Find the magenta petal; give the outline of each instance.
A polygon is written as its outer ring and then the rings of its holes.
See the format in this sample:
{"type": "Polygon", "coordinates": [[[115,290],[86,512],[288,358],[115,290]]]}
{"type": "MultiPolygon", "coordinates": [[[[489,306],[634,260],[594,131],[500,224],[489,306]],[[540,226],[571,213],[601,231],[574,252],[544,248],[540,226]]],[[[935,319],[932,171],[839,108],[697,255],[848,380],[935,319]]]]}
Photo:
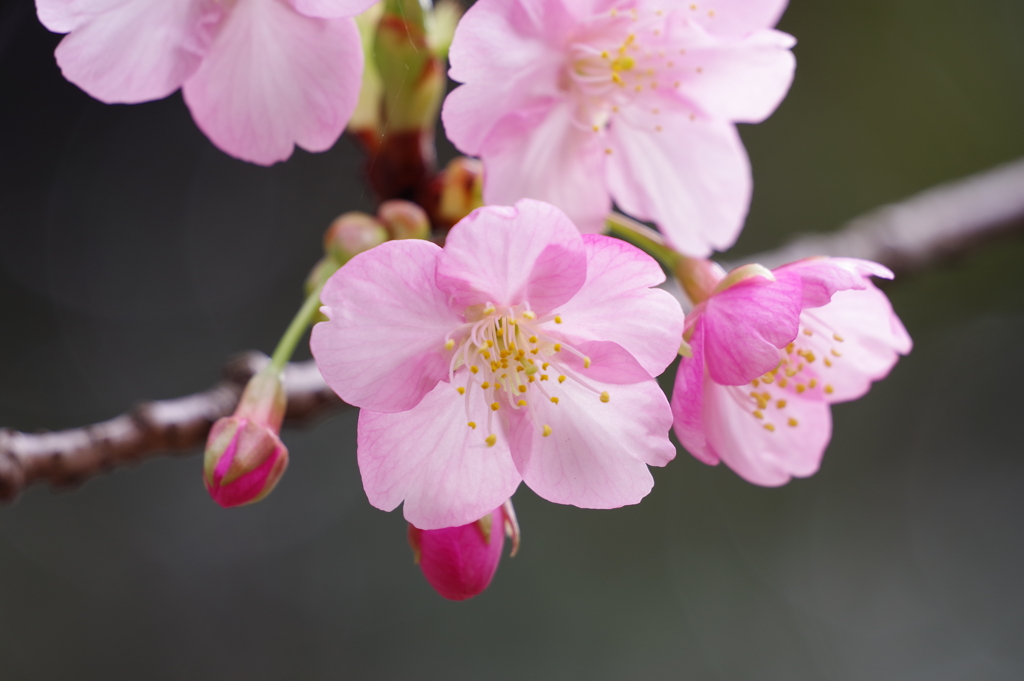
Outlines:
{"type": "Polygon", "coordinates": [[[626,349],[652,377],[660,375],[676,356],[682,334],[684,318],[678,302],[667,291],[651,288],[665,281],[664,273],[655,260],[635,247],[620,240],[598,235],[584,235],[587,257],[587,280],[571,300],[558,308],[561,324],[547,323],[546,328],[571,341],[601,340],[614,342],[626,349]]]}
{"type": "Polygon", "coordinates": [[[426,579],[437,592],[447,599],[461,601],[477,595],[486,589],[493,577],[501,558],[505,535],[503,530],[504,514],[499,508],[484,517],[489,523],[490,530],[485,533],[479,521],[460,526],[434,530],[424,530],[410,526],[410,538],[416,547],[420,566],[426,579]]]}
{"type": "Polygon", "coordinates": [[[668,437],[672,419],[668,403],[656,380],[627,385],[595,384],[596,389],[608,392],[609,400],[603,403],[598,395],[572,381],[566,381],[560,388],[561,397],[558,404],[540,400],[529,409],[513,410],[510,423],[512,456],[527,485],[543,498],[556,503],[570,504],[585,508],[612,508],[637,503],[651,490],[654,482],[647,465],[663,466],[675,456],[675,450],[668,437]],[[551,428],[550,436],[543,436],[545,424],[551,428]]]}
{"type": "Polygon", "coordinates": [[[711,378],[716,383],[728,385],[742,385],[775,368],[780,360],[779,351],[795,338],[799,329],[799,319],[802,290],[799,277],[779,275],[774,283],[758,276],[744,280],[710,297],[703,305],[701,316],[705,334],[705,362],[711,378]]]}
{"type": "Polygon", "coordinates": [[[540,315],[571,299],[586,279],[586,257],[582,238],[571,221],[558,209],[542,202],[524,199],[512,207],[490,206],[478,209],[454,226],[448,236],[437,266],[437,287],[451,295],[454,305],[461,307],[490,303],[503,307],[527,303],[540,315]]]}
{"type": "Polygon", "coordinates": [[[441,383],[414,408],[401,413],[385,414],[364,410],[360,412],[358,436],[358,460],[364,488],[371,504],[385,511],[391,511],[404,501],[404,516],[412,524],[423,529],[436,529],[467,524],[485,515],[513,494],[520,481],[511,457],[504,429],[496,417],[493,421],[497,443],[489,447],[485,442],[489,408],[482,399],[466,400],[449,383],[441,383]],[[474,430],[466,424],[471,421],[478,425],[474,430]]]}
{"type": "Polygon", "coordinates": [[[865,277],[857,268],[860,263],[878,266],[881,270],[869,269],[870,272],[882,272],[892,276],[888,269],[874,263],[848,259],[844,261],[832,258],[809,258],[778,267],[776,273],[780,275],[785,274],[796,275],[801,279],[803,288],[802,308],[819,307],[828,303],[835,292],[851,289],[864,289],[867,285],[865,277]]]}
{"type": "Polygon", "coordinates": [[[341,134],[354,109],[359,91],[364,57],[354,19],[319,19],[301,15],[281,0],[246,0],[235,5],[198,71],[184,84],[184,97],[198,125],[221,150],[244,160],[266,165],[289,158],[295,145],[314,152],[329,149],[341,134]]]}
{"type": "Polygon", "coordinates": [[[209,47],[211,34],[222,14],[219,8],[192,1],[140,0],[119,3],[99,2],[56,3],[51,1],[39,3],[40,19],[54,30],[74,30],[58,45],[55,55],[65,77],[94,97],[106,103],[134,103],[163,98],[175,91],[196,71],[209,47]]]}
{"type": "Polygon", "coordinates": [[[683,356],[678,367],[671,402],[673,417],[673,429],[682,446],[694,457],[708,465],[717,465],[721,460],[707,444],[704,426],[704,384],[705,380],[704,357],[704,333],[703,326],[698,318],[689,345],[691,356],[683,356]]]}
{"type": "Polygon", "coordinates": [[[463,322],[449,307],[447,296],[434,285],[437,258],[441,251],[437,246],[423,240],[403,240],[388,242],[357,256],[333,275],[324,288],[321,298],[330,321],[314,325],[311,338],[311,349],[321,372],[327,382],[343,400],[356,406],[383,412],[403,411],[412,408],[447,375],[452,352],[445,349],[446,337],[463,322]]]}
{"type": "Polygon", "coordinates": [[[752,182],[748,158],[735,127],[727,122],[707,120],[677,111],[663,111],[658,115],[636,114],[627,116],[625,111],[613,120],[609,129],[608,184],[615,202],[626,212],[640,219],[653,220],[676,249],[687,255],[705,257],[713,250],[724,250],[734,242],[741,228],[749,206],[752,182]]]}
{"type": "Polygon", "coordinates": [[[351,17],[364,11],[374,4],[378,0],[287,0],[296,11],[308,17],[331,18],[351,17]]]}
{"type": "Polygon", "coordinates": [[[760,411],[757,404],[747,393],[747,387],[723,386],[707,381],[704,392],[704,420],[707,443],[726,464],[747,481],[764,486],[784,485],[792,477],[806,477],[816,472],[831,435],[831,417],[829,405],[821,401],[801,398],[791,392],[772,394],[766,409],[760,411]],[[781,409],[778,405],[779,396],[787,400],[781,409]]]}

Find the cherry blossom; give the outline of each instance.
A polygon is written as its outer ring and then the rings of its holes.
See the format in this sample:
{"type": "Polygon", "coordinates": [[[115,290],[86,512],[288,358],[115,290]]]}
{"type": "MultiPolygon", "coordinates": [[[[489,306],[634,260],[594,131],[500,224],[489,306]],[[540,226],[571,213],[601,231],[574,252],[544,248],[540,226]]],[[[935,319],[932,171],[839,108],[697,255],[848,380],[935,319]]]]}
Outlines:
{"type": "Polygon", "coordinates": [[[625,242],[598,235],[582,235],[562,211],[538,201],[522,200],[513,207],[484,207],[454,225],[443,248],[422,240],[391,241],[355,257],[328,280],[321,297],[329,321],[314,326],[310,345],[324,379],[344,401],[361,408],[358,431],[358,458],[365,491],[374,506],[391,511],[404,501],[405,519],[423,530],[457,526],[477,520],[509,498],[522,480],[547,500],[591,508],[610,508],[638,502],[654,485],[647,465],[664,465],[675,456],[668,435],[672,420],[668,402],[654,378],[675,358],[683,325],[682,311],[668,292],[650,288],[665,280],[655,260],[625,242]]]}
{"type": "Polygon", "coordinates": [[[39,19],[50,31],[68,34],[57,47],[56,58],[66,78],[104,103],[136,103],[164,98],[180,88],[195,121],[212,142],[228,154],[265,166],[290,157],[295,144],[310,151],[325,151],[337,141],[356,105],[363,65],[363,53],[353,15],[370,6],[374,0],[239,0],[230,3],[213,0],[36,0],[39,19]]]}
{"type": "Polygon", "coordinates": [[[687,318],[686,342],[673,393],[674,429],[681,443],[696,458],[713,466],[723,461],[747,481],[766,486],[784,485],[791,477],[806,477],[816,472],[831,436],[830,404],[859,398],[869,390],[871,383],[886,376],[900,356],[909,353],[912,342],[885,295],[870,280],[871,275],[890,279],[893,273],[877,263],[845,258],[814,258],[786,265],[771,272],[755,265],[723,280],[707,299],[699,303],[687,318]]]}
{"type": "Polygon", "coordinates": [[[506,204],[524,196],[541,199],[561,207],[584,232],[599,232],[614,200],[622,209],[640,219],[655,221],[676,250],[698,257],[734,243],[750,205],[751,181],[748,159],[734,122],[760,122],[772,113],[788,90],[794,70],[793,38],[772,28],[785,6],[785,0],[712,0],[708,2],[666,2],[662,0],[479,0],[463,17],[451,46],[451,78],[464,84],[449,95],[442,110],[447,137],[464,153],[481,157],[485,165],[485,202],[506,204]]]}

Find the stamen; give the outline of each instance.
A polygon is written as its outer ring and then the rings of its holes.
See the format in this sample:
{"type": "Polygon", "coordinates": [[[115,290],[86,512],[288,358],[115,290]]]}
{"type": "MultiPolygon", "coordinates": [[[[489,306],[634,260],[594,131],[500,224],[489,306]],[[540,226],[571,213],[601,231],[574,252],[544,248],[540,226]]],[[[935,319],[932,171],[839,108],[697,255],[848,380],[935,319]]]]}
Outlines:
{"type": "Polygon", "coordinates": [[[543,437],[547,437],[552,433],[552,429],[550,425],[545,424],[543,427],[542,435],[543,437]]]}
{"type": "Polygon", "coordinates": [[[454,340],[450,339],[447,339],[444,345],[445,350],[448,351],[452,350],[454,348],[455,344],[454,340]]]}
{"type": "Polygon", "coordinates": [[[472,429],[476,429],[476,423],[472,421],[471,421],[467,423],[468,427],[472,429]]]}
{"type": "Polygon", "coordinates": [[[465,393],[465,388],[460,386],[461,387],[457,387],[457,390],[460,395],[464,395],[465,393]]]}
{"type": "Polygon", "coordinates": [[[608,403],[610,400],[610,396],[608,392],[609,391],[603,391],[600,395],[600,401],[603,403],[608,403]]]}
{"type": "Polygon", "coordinates": [[[497,439],[496,435],[492,433],[485,440],[488,447],[495,446],[497,439]]]}

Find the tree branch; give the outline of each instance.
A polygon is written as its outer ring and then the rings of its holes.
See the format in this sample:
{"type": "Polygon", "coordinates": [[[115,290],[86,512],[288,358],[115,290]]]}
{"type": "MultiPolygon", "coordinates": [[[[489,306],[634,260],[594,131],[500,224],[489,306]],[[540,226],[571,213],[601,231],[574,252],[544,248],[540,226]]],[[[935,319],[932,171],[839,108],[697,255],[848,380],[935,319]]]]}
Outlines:
{"type": "MultiPolygon", "coordinates": [[[[1024,158],[969,177],[932,188],[899,203],[884,206],[855,219],[834,233],[801,236],[780,248],[743,259],[772,267],[812,255],[838,255],[876,260],[903,274],[930,268],[948,258],[968,251],[980,242],[1024,227],[1024,158]]],[[[205,442],[209,429],[217,419],[232,413],[248,379],[269,360],[261,353],[247,353],[229,362],[222,381],[206,391],[176,399],[142,403],[126,414],[98,424],[56,432],[25,433],[0,428],[0,500],[12,500],[29,485],[45,482],[55,487],[73,486],[105,471],[169,453],[192,453],[205,442]]],[[[288,403],[286,424],[303,425],[329,412],[348,407],[327,387],[313,361],[288,364],[285,374],[288,403]]]]}

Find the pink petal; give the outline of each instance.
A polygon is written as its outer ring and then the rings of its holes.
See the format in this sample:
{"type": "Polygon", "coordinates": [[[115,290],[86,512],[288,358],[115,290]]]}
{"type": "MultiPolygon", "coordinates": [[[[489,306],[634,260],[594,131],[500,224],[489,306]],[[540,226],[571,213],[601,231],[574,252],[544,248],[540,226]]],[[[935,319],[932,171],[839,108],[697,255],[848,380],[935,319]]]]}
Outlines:
{"type": "Polygon", "coordinates": [[[784,265],[776,270],[777,275],[789,274],[799,276],[803,285],[802,308],[817,307],[827,304],[835,292],[851,289],[864,289],[867,284],[865,274],[879,272],[881,276],[889,275],[885,278],[892,278],[892,272],[880,265],[868,261],[819,257],[806,259],[784,265]],[[863,274],[859,268],[870,265],[880,269],[869,268],[863,274]]]}
{"type": "Polygon", "coordinates": [[[692,20],[701,24],[710,32],[724,35],[741,36],[756,30],[775,26],[786,7],[788,0],[705,0],[705,1],[688,5],[692,20]]]}
{"type": "Polygon", "coordinates": [[[474,211],[451,229],[437,267],[437,286],[452,296],[453,304],[460,307],[489,303],[501,306],[512,306],[528,302],[535,312],[543,314],[570,299],[582,286],[586,277],[586,257],[582,238],[570,220],[558,209],[542,202],[525,199],[510,207],[487,206],[474,211]]]}
{"type": "Polygon", "coordinates": [[[309,17],[328,18],[338,18],[354,16],[364,11],[374,4],[378,0],[288,0],[292,7],[299,13],[309,17]]]}
{"type": "Polygon", "coordinates": [[[678,302],[666,291],[652,288],[666,279],[660,265],[649,256],[631,245],[620,240],[598,235],[584,235],[587,258],[587,280],[571,300],[558,308],[561,324],[550,322],[544,327],[574,342],[593,340],[612,341],[626,349],[651,376],[659,376],[675,358],[682,335],[684,317],[678,302]]]}
{"type": "Polygon", "coordinates": [[[705,331],[705,361],[710,376],[714,382],[727,385],[742,385],[775,368],[780,360],[779,351],[795,338],[799,329],[799,319],[802,288],[798,276],[780,276],[773,283],[758,276],[744,280],[712,296],[696,310],[705,331]]]}
{"type": "Polygon", "coordinates": [[[509,204],[525,197],[546,201],[562,209],[583,233],[595,233],[603,230],[605,217],[611,208],[611,201],[606,188],[600,180],[604,173],[606,153],[601,135],[590,130],[582,130],[571,121],[571,103],[564,101],[553,106],[549,104],[510,114],[501,119],[481,147],[480,153],[485,165],[484,200],[491,204],[509,204]]]}
{"type": "Polygon", "coordinates": [[[615,202],[626,212],[640,219],[654,221],[676,249],[688,255],[705,257],[714,249],[723,250],[735,241],[747,212],[751,193],[751,175],[747,156],[734,126],[725,122],[707,120],[672,111],[664,111],[657,115],[632,113],[627,117],[625,111],[613,119],[607,145],[612,149],[607,165],[608,184],[615,202]]]}
{"type": "Polygon", "coordinates": [[[629,352],[617,343],[604,341],[591,341],[575,344],[574,347],[589,363],[574,354],[564,352],[560,363],[588,382],[610,384],[631,384],[650,380],[653,376],[645,370],[629,352]]]}
{"type": "Polygon", "coordinates": [[[42,2],[39,6],[40,19],[52,30],[73,30],[59,45],[55,55],[65,77],[97,99],[106,103],[134,103],[163,98],[175,91],[200,65],[222,12],[218,7],[192,1],[140,0],[116,3],[109,0],[96,0],[79,2],[42,2]]]}
{"type": "MultiPolygon", "coordinates": [[[[690,68],[681,79],[679,87],[671,91],[696,106],[706,115],[712,118],[736,122],[758,123],[768,117],[778,106],[789,90],[795,69],[795,59],[790,49],[796,41],[790,35],[770,29],[759,30],[742,38],[723,38],[709,34],[701,27],[688,21],[674,21],[670,30],[679,43],[687,45],[685,59],[690,68]]],[[[689,12],[679,11],[675,15],[685,17],[689,12]]]]}
{"type": "MultiPolygon", "coordinates": [[[[704,390],[704,420],[707,442],[720,459],[747,481],[764,486],[784,485],[792,477],[806,477],[816,472],[831,435],[831,416],[828,404],[820,401],[803,399],[789,392],[772,394],[766,409],[759,410],[756,401],[748,395],[749,387],[722,386],[707,380],[704,390]],[[785,405],[780,409],[778,398],[785,396],[785,405]],[[764,418],[756,418],[755,410],[764,418]]],[[[760,390],[770,392],[771,386],[762,386],[760,390]]]]}
{"type": "Polygon", "coordinates": [[[708,465],[716,465],[720,462],[719,458],[706,442],[703,417],[704,407],[703,401],[705,376],[703,348],[704,344],[704,336],[703,325],[698,322],[689,343],[692,356],[683,356],[680,361],[672,394],[671,406],[673,415],[673,429],[682,446],[697,459],[708,465]]]}
{"type": "Polygon", "coordinates": [[[447,297],[434,283],[437,258],[441,251],[436,245],[422,240],[390,241],[357,256],[333,275],[324,288],[321,298],[330,321],[314,325],[310,345],[318,366],[326,381],[342,399],[353,405],[380,412],[397,412],[412,408],[447,374],[452,351],[444,350],[446,337],[463,322],[449,307],[447,297]]]}
{"type": "Polygon", "coordinates": [[[391,511],[404,501],[404,516],[413,525],[425,530],[464,525],[482,517],[512,495],[520,481],[511,457],[503,426],[495,419],[496,445],[488,447],[485,442],[489,409],[482,399],[466,401],[449,383],[440,383],[414,408],[406,412],[386,414],[364,410],[359,413],[358,458],[364,488],[371,504],[385,511],[391,511]],[[466,426],[470,420],[477,424],[476,430],[466,426]]]}
{"type": "Polygon", "coordinates": [[[236,4],[198,71],[184,84],[184,97],[198,125],[221,150],[244,160],[266,165],[288,158],[296,145],[313,152],[327,150],[338,139],[354,109],[357,100],[364,60],[358,30],[353,19],[319,19],[302,16],[282,0],[248,0],[236,4]]]}
{"type": "Polygon", "coordinates": [[[653,487],[653,479],[646,465],[663,466],[675,456],[675,450],[668,438],[671,421],[671,412],[667,400],[655,380],[629,385],[608,385],[594,382],[597,390],[607,390],[611,399],[605,404],[597,395],[573,381],[567,381],[559,387],[560,399],[558,404],[538,400],[532,407],[532,414],[523,409],[512,411],[510,444],[516,465],[524,480],[538,495],[552,502],[570,504],[585,508],[612,508],[639,502],[653,487]],[[550,436],[543,437],[543,425],[549,425],[552,430],[550,436]]]}
{"type": "Polygon", "coordinates": [[[813,336],[801,338],[801,345],[809,347],[818,356],[829,360],[831,366],[820,365],[815,368],[823,383],[833,389],[823,397],[831,403],[855,400],[869,391],[871,383],[887,376],[900,355],[908,354],[912,347],[912,341],[899,319],[895,314],[887,297],[866,279],[866,290],[841,291],[834,294],[831,303],[822,307],[805,310],[801,316],[802,325],[813,332],[813,336]]]}

